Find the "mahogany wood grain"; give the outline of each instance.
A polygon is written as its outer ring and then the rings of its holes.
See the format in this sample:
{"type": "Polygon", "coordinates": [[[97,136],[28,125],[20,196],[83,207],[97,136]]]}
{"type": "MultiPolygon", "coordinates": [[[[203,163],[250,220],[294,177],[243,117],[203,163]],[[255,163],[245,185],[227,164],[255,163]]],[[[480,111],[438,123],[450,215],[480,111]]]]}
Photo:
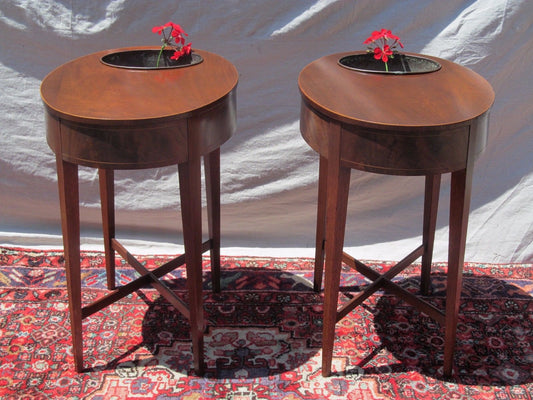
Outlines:
{"type": "Polygon", "coordinates": [[[211,260],[213,260],[211,267],[213,292],[220,293],[220,242],[221,238],[220,209],[220,175],[218,172],[220,169],[220,149],[216,149],[206,157],[204,162],[205,166],[206,197],[207,201],[208,223],[208,230],[212,243],[210,252],[211,260]]]}
{"type": "MultiPolygon", "coordinates": [[[[342,250],[344,239],[350,175],[351,170],[340,163],[341,145],[341,130],[339,124],[332,124],[328,143],[327,155],[328,159],[327,179],[328,193],[329,198],[325,204],[326,210],[325,270],[324,289],[324,305],[323,326],[334,327],[337,321],[337,298],[339,290],[342,255],[342,250]]],[[[331,364],[335,333],[335,329],[323,329],[323,374],[328,377],[331,372],[331,364]]]]}
{"type": "MultiPolygon", "coordinates": [[[[82,307],[82,318],[86,318],[130,294],[150,284],[154,281],[164,276],[179,267],[185,264],[185,253],[158,267],[149,271],[151,273],[141,272],[141,277],[124,285],[118,287],[99,298],[92,303],[82,307]]],[[[113,249],[125,259],[137,263],[133,256],[114,238],[112,242],[113,249]]],[[[211,248],[211,241],[205,241],[202,245],[202,254],[211,248]]],[[[162,295],[168,297],[174,297],[172,292],[164,289],[162,295]]],[[[178,305],[177,310],[184,311],[184,315],[188,318],[189,312],[182,307],[178,305]]]]}
{"type": "Polygon", "coordinates": [[[107,286],[108,290],[114,290],[116,286],[115,277],[115,254],[112,243],[116,233],[114,206],[114,170],[110,169],[105,169],[99,168],[99,180],[101,204],[103,234],[105,255],[106,259],[106,270],[107,286]]]}
{"type": "Polygon", "coordinates": [[[190,67],[164,70],[131,70],[111,67],[101,63],[99,58],[115,50],[109,50],[82,57],[61,66],[46,76],[41,85],[41,94],[46,110],[48,143],[56,153],[61,143],[63,159],[80,165],[117,169],[134,169],[166,166],[185,162],[189,158],[187,143],[192,132],[199,137],[198,151],[202,155],[208,154],[230,138],[236,129],[236,88],[238,75],[233,65],[216,54],[194,50],[205,59],[202,63],[190,67]],[[61,121],[61,132],[57,129],[58,125],[55,121],[61,121]]]}
{"type": "Polygon", "coordinates": [[[203,373],[203,334],[205,327],[202,298],[202,253],[210,249],[211,257],[213,290],[220,291],[220,146],[232,136],[236,129],[236,88],[239,75],[232,64],[218,55],[200,50],[193,50],[204,58],[202,63],[184,68],[157,70],[135,70],[111,67],[100,62],[101,57],[118,50],[156,49],[152,47],[108,50],[78,58],[59,67],[46,76],[41,85],[41,95],[45,108],[48,144],[56,155],[73,343],[74,364],[77,371],[83,371],[82,320],[147,284],[151,284],[190,320],[194,369],[199,374],[203,373]],[[147,271],[124,247],[116,238],[114,202],[114,170],[162,167],[169,165],[178,165],[185,253],[153,271],[147,271]],[[78,165],[97,168],[99,172],[108,294],[88,305],[81,306],[79,197],[78,192],[78,165]],[[187,270],[188,305],[184,305],[159,278],[183,264],[187,270]],[[137,269],[141,277],[127,285],[116,287],[114,265],[116,252],[137,269]],[[201,196],[201,163],[204,158],[208,211],[209,240],[202,243],[201,196]]]}
{"type": "Polygon", "coordinates": [[[421,262],[421,277],[420,292],[427,297],[430,294],[431,288],[430,278],[434,240],[437,218],[438,204],[440,189],[441,175],[437,174],[433,175],[427,175],[425,181],[423,228],[422,238],[424,249],[421,262]]]}
{"type": "Polygon", "coordinates": [[[57,168],[63,239],[66,237],[70,239],[64,242],[64,251],[65,255],[67,288],[69,299],[69,308],[73,348],[73,357],[76,368],[79,372],[83,367],[82,326],[81,285],[81,269],[79,253],[80,241],[79,204],[78,173],[78,165],[69,163],[57,158],[57,168]]]}
{"type": "Polygon", "coordinates": [[[353,53],[340,53],[323,57],[304,67],[299,76],[298,83],[302,99],[300,121],[300,128],[303,138],[320,156],[314,288],[320,290],[323,272],[325,276],[322,374],[330,376],[336,323],[372,293],[381,288],[388,290],[445,325],[444,374],[451,375],[460,297],[473,166],[476,157],[484,150],[487,140],[489,111],[494,99],[494,93],[489,83],[473,71],[443,59],[425,56],[440,63],[441,69],[433,73],[406,75],[390,75],[359,72],[340,67],[338,59],[353,53]],[[394,175],[420,175],[426,178],[423,220],[422,245],[411,253],[388,272],[381,275],[354,258],[343,252],[349,184],[350,168],[371,172],[394,175]],[[441,177],[444,173],[452,173],[450,205],[449,266],[445,312],[395,284],[392,278],[421,256],[422,260],[421,293],[428,296],[430,289],[430,274],[441,177]],[[337,311],[341,262],[343,261],[374,281],[367,289],[337,311]]]}
{"type": "MultiPolygon", "coordinates": [[[[197,156],[186,163],[178,164],[182,218],[184,229],[183,228],[187,275],[187,288],[189,295],[189,320],[192,340],[193,354],[203,354],[203,341],[204,321],[202,297],[202,266],[201,262],[202,256],[201,247],[197,245],[202,243],[201,202],[197,200],[201,198],[201,158],[197,156]]],[[[194,367],[198,374],[203,373],[203,360],[197,357],[194,361],[194,367]]],[[[196,138],[192,138],[192,143],[197,143],[196,138]]],[[[193,155],[195,149],[190,149],[193,155]]]]}
{"type": "Polygon", "coordinates": [[[321,154],[319,164],[319,179],[318,198],[316,235],[315,258],[314,289],[317,293],[321,290],[323,275],[323,268],[325,253],[326,221],[327,182],[327,158],[321,154]]]}

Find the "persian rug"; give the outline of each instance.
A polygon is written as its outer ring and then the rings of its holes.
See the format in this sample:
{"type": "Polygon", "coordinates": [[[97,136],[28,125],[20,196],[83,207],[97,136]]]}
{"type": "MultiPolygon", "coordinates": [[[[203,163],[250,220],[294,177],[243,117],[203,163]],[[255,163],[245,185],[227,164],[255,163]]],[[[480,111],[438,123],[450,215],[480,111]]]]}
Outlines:
{"type": "MultiPolygon", "coordinates": [[[[313,259],[222,257],[222,292],[214,295],[210,289],[209,259],[204,259],[204,286],[205,313],[208,323],[205,339],[206,374],[202,377],[194,376],[188,322],[151,288],[142,289],[84,320],[84,357],[86,370],[81,374],[73,371],[63,253],[59,251],[36,251],[18,248],[0,248],[0,399],[218,399],[249,400],[278,399],[290,400],[307,399],[533,399],[533,265],[505,265],[465,264],[454,375],[446,380],[442,375],[443,329],[433,320],[387,293],[378,292],[337,324],[332,377],[321,377],[321,345],[322,295],[312,291],[313,259]]],[[[88,302],[105,293],[104,256],[99,252],[82,252],[83,299],[88,302]]],[[[428,299],[441,307],[444,303],[446,264],[434,264],[432,277],[433,293],[428,299]]],[[[359,275],[345,267],[341,284],[347,297],[368,283],[359,275]]],[[[396,279],[407,290],[417,290],[420,266],[415,264],[396,279]]],[[[185,272],[181,268],[166,277],[168,284],[185,300],[185,272]]],[[[117,257],[117,281],[125,284],[133,279],[135,271],[117,257]]],[[[148,268],[156,267],[172,257],[143,255],[139,260],[148,268]]],[[[389,262],[369,262],[383,272],[394,264],[389,262]]]]}

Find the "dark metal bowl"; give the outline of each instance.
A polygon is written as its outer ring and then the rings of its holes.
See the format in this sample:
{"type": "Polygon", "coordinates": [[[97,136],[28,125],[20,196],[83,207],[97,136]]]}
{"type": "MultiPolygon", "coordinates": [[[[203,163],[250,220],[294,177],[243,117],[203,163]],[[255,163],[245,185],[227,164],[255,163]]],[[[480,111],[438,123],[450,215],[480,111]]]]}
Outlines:
{"type": "Polygon", "coordinates": [[[387,74],[417,74],[434,72],[440,69],[441,65],[437,62],[427,58],[397,53],[393,58],[389,58],[388,65],[388,72],[385,68],[385,63],[381,60],[375,59],[372,53],[363,53],[345,56],[339,59],[339,64],[344,67],[353,70],[361,72],[387,74]]]}
{"type": "Polygon", "coordinates": [[[160,50],[144,49],[146,50],[132,50],[120,51],[108,54],[101,58],[102,63],[114,67],[130,69],[161,69],[178,68],[190,66],[201,63],[203,59],[199,54],[193,53],[181,57],[177,60],[172,60],[171,57],[174,53],[174,50],[164,50],[160,57],[159,66],[156,66],[158,57],[160,50]]]}

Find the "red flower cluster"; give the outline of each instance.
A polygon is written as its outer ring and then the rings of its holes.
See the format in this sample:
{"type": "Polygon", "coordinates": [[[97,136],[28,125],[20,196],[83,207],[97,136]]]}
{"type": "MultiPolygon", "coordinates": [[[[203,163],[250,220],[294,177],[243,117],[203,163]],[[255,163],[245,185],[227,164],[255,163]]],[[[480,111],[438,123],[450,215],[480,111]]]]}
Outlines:
{"type": "MultiPolygon", "coordinates": [[[[181,26],[172,22],[169,22],[161,26],[156,26],[152,28],[152,32],[163,36],[162,40],[161,38],[162,45],[159,57],[166,46],[171,47],[175,50],[175,52],[170,59],[176,60],[180,58],[181,56],[191,54],[191,43],[185,44],[185,37],[189,35],[181,28],[181,26]],[[170,32],[168,35],[166,29],[170,27],[170,32]]],[[[157,63],[159,65],[159,58],[157,63]]]]}
{"type": "Polygon", "coordinates": [[[399,44],[403,49],[403,45],[400,41],[400,38],[392,33],[390,30],[382,29],[380,31],[376,31],[372,32],[371,36],[362,43],[367,44],[372,44],[374,47],[369,46],[369,52],[374,52],[374,58],[378,60],[382,60],[385,64],[387,70],[388,70],[387,65],[389,58],[393,58],[393,52],[399,44]],[[387,43],[390,39],[391,44],[387,43]]]}

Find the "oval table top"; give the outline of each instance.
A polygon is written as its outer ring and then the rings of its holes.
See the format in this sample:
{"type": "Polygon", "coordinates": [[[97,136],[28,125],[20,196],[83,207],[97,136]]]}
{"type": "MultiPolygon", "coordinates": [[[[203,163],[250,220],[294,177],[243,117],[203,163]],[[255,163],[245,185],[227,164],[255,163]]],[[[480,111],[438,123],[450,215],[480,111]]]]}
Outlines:
{"type": "Polygon", "coordinates": [[[110,124],[143,120],[157,120],[180,117],[187,117],[213,107],[230,92],[235,89],[238,81],[238,72],[232,64],[221,56],[205,51],[194,49],[193,51],[203,57],[203,62],[192,66],[169,69],[139,70],[114,67],[101,63],[101,57],[112,52],[145,49],[159,49],[151,46],[105,50],[75,59],[60,66],[46,76],[41,85],[41,97],[50,113],[64,119],[93,124],[110,124]]]}
{"type": "MultiPolygon", "coordinates": [[[[307,65],[300,73],[298,81],[300,91],[304,100],[316,110],[327,116],[344,123],[380,129],[414,130],[414,129],[462,124],[482,115],[490,109],[495,97],[492,87],[485,79],[470,69],[446,60],[426,55],[422,56],[438,62],[442,66],[440,70],[428,73],[402,75],[390,74],[368,73],[351,70],[338,64],[338,60],[345,56],[363,52],[347,52],[329,55],[316,60],[307,65]]],[[[405,53],[417,56],[419,54],[405,53]]]]}

